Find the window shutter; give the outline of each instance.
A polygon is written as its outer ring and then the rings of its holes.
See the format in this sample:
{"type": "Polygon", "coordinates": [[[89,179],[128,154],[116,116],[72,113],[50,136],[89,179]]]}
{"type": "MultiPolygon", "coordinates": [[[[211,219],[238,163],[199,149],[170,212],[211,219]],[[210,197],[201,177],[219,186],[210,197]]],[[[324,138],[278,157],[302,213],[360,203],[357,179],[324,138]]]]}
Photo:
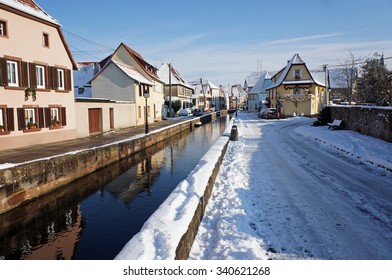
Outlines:
{"type": "Polygon", "coordinates": [[[65,90],[67,91],[71,91],[71,70],[67,69],[66,71],[65,69],[65,90]]]}
{"type": "Polygon", "coordinates": [[[53,85],[52,89],[57,90],[58,88],[58,68],[53,67],[52,70],[54,71],[52,72],[53,78],[53,85]]]}
{"type": "Polygon", "coordinates": [[[21,82],[21,86],[24,87],[28,87],[29,83],[28,82],[28,63],[23,61],[21,62],[22,68],[21,82]]]}
{"type": "Polygon", "coordinates": [[[36,68],[36,64],[32,63],[28,64],[30,65],[30,85],[32,88],[36,88],[37,86],[36,68]]]}
{"type": "Polygon", "coordinates": [[[6,86],[8,84],[7,69],[7,63],[5,59],[4,58],[0,58],[0,86],[6,86]]]}
{"type": "Polygon", "coordinates": [[[17,108],[18,125],[18,130],[25,130],[26,128],[25,119],[25,115],[24,108],[17,108]]]}
{"type": "Polygon", "coordinates": [[[44,108],[45,122],[45,127],[50,127],[51,125],[51,113],[50,108],[44,108]]]}
{"type": "Polygon", "coordinates": [[[44,66],[44,70],[45,84],[45,89],[50,89],[49,83],[50,85],[49,78],[49,68],[48,66],[44,66]]]}
{"type": "Polygon", "coordinates": [[[48,89],[55,89],[53,83],[54,85],[53,81],[54,77],[53,71],[54,73],[54,67],[49,66],[48,69],[48,74],[47,85],[48,89]]]}
{"type": "Polygon", "coordinates": [[[6,111],[7,117],[7,121],[8,131],[13,131],[15,130],[14,121],[14,112],[13,108],[7,108],[6,111]]]}
{"type": "Polygon", "coordinates": [[[66,109],[65,107],[61,107],[61,124],[62,126],[66,126],[67,125],[66,118],[66,109]]]}
{"type": "Polygon", "coordinates": [[[44,108],[40,107],[38,109],[38,119],[37,124],[38,128],[42,128],[46,127],[44,125],[44,108]]]}

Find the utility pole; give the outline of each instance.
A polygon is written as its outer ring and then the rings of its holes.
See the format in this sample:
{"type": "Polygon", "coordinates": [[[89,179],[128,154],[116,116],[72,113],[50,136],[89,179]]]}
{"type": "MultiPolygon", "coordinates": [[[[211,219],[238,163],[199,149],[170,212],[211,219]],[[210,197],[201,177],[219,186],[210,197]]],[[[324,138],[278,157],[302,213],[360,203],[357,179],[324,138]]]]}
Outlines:
{"type": "Polygon", "coordinates": [[[328,107],[329,103],[329,98],[328,83],[328,69],[326,64],[324,65],[323,66],[325,74],[325,87],[326,93],[325,91],[326,104],[328,107]]]}
{"type": "Polygon", "coordinates": [[[169,116],[172,117],[172,101],[171,86],[171,63],[168,64],[169,70],[169,116]]]}

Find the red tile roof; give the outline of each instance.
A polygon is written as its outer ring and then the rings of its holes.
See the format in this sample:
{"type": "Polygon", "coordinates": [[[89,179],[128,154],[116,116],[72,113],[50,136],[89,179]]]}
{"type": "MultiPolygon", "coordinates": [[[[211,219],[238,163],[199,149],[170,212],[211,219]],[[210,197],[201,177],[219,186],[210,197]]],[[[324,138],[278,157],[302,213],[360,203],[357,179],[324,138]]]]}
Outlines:
{"type": "Polygon", "coordinates": [[[154,66],[149,63],[137,52],[128,46],[123,43],[121,43],[127,50],[135,59],[147,74],[154,78],[159,79],[157,72],[158,69],[154,66]]]}
{"type": "Polygon", "coordinates": [[[42,9],[32,0],[16,0],[16,1],[21,3],[25,5],[27,5],[33,8],[38,11],[42,11],[42,9]]]}

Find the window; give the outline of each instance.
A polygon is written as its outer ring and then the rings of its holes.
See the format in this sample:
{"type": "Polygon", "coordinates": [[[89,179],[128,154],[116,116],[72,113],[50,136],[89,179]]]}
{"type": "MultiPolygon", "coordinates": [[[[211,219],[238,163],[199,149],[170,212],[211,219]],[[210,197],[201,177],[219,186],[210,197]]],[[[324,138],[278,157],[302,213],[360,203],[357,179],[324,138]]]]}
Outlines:
{"type": "Polygon", "coordinates": [[[294,88],[293,90],[292,88],[292,93],[295,94],[304,94],[304,89],[302,88],[294,88]]]}
{"type": "Polygon", "coordinates": [[[37,65],[36,68],[36,74],[37,84],[37,88],[42,89],[46,88],[45,87],[45,68],[46,67],[37,65]]]}
{"type": "Polygon", "coordinates": [[[0,135],[4,134],[8,134],[12,131],[14,130],[14,117],[13,108],[7,108],[7,106],[5,105],[0,105],[0,135]]]}
{"type": "Polygon", "coordinates": [[[7,70],[8,86],[13,86],[17,87],[19,86],[18,69],[18,63],[14,61],[7,61],[7,70]]]}
{"type": "Polygon", "coordinates": [[[60,123],[59,110],[59,108],[50,108],[50,112],[51,124],[52,126],[56,126],[57,124],[57,127],[60,123]]]}
{"type": "Polygon", "coordinates": [[[7,25],[6,21],[2,20],[0,20],[0,36],[5,37],[7,37],[7,25]]]}
{"type": "Polygon", "coordinates": [[[17,108],[17,109],[18,131],[23,130],[23,132],[36,131],[42,130],[40,129],[44,127],[44,125],[43,127],[44,121],[44,108],[40,108],[37,106],[27,106],[22,108],[17,108]]]}
{"type": "Polygon", "coordinates": [[[142,116],[141,110],[141,106],[138,106],[138,118],[141,118],[142,116]]]}
{"type": "Polygon", "coordinates": [[[58,90],[65,90],[64,75],[64,70],[62,69],[57,69],[58,86],[58,90]]]}
{"type": "Polygon", "coordinates": [[[28,128],[35,128],[36,124],[36,118],[35,109],[33,108],[26,108],[25,111],[25,115],[24,113],[25,119],[25,126],[28,128]]]}
{"type": "MultiPolygon", "coordinates": [[[[64,126],[66,126],[66,108],[61,106],[62,105],[49,105],[49,107],[44,108],[45,127],[47,127],[50,129],[56,128],[60,128],[64,126]]],[[[38,114],[40,109],[41,108],[38,108],[38,114]]],[[[42,126],[42,121],[41,123],[41,128],[42,126]]]]}
{"type": "Polygon", "coordinates": [[[43,33],[43,46],[45,47],[49,47],[49,34],[47,33],[43,33]]]}
{"type": "Polygon", "coordinates": [[[5,127],[5,112],[3,111],[6,111],[2,108],[0,108],[0,132],[2,132],[2,131],[5,127]]]}
{"type": "Polygon", "coordinates": [[[294,76],[295,79],[300,79],[301,77],[302,71],[299,69],[295,69],[294,76]]]}

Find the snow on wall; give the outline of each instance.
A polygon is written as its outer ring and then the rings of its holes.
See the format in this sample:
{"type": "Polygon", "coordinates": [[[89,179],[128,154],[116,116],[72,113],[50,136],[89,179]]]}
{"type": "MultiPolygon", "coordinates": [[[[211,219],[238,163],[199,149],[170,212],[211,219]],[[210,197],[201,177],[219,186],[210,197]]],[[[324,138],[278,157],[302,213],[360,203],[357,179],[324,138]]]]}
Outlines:
{"type": "Polygon", "coordinates": [[[140,232],[129,241],[115,258],[117,260],[131,259],[138,260],[174,260],[176,256],[176,250],[180,242],[182,237],[187,230],[198,206],[200,199],[203,195],[216,163],[218,162],[224,148],[228,141],[227,133],[231,128],[231,123],[226,129],[224,135],[220,137],[199,162],[195,169],[190,173],[188,177],[179,184],[169,196],[144,224],[140,232]]]}

